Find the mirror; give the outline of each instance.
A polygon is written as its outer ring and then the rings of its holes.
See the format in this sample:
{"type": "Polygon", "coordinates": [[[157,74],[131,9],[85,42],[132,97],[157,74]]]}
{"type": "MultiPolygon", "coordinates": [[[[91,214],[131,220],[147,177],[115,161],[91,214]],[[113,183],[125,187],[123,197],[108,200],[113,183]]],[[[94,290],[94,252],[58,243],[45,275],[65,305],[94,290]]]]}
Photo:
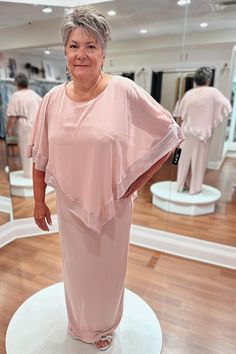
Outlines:
{"type": "MultiPolygon", "coordinates": [[[[11,199],[13,206],[14,219],[32,217],[34,204],[33,197],[32,178],[24,177],[22,159],[23,158],[22,153],[19,148],[19,134],[15,126],[13,135],[9,135],[5,132],[5,140],[2,141],[2,149],[5,149],[7,161],[8,161],[9,176],[11,195],[11,199]]],[[[6,112],[10,97],[16,90],[14,82],[12,79],[1,79],[1,94],[3,98],[1,109],[3,113],[3,119],[7,120],[6,116],[6,112]]],[[[45,79],[31,79],[29,82],[29,88],[33,90],[41,96],[45,95],[50,89],[61,82],[60,80],[49,81],[45,79]]],[[[55,211],[55,195],[49,187],[50,195],[47,195],[47,201],[51,206],[53,214],[55,211]]]]}
{"type": "Polygon", "coordinates": [[[5,142],[4,137],[5,131],[4,127],[1,132],[0,145],[0,226],[1,226],[7,223],[13,219],[12,201],[11,197],[9,181],[8,164],[7,159],[7,155],[5,142]]]}
{"type": "MultiPolygon", "coordinates": [[[[182,96],[187,86],[194,84],[192,78],[196,69],[201,66],[210,66],[214,72],[214,86],[220,89],[222,93],[230,97],[230,91],[235,92],[235,81],[232,87],[227,87],[232,80],[235,62],[234,49],[233,21],[236,11],[236,6],[219,5],[217,1],[209,1],[199,0],[197,4],[193,1],[187,6],[178,6],[175,1],[170,0],[163,2],[144,2],[127,0],[123,6],[115,1],[112,5],[117,11],[117,16],[110,18],[113,39],[109,47],[104,70],[115,74],[134,75],[134,80],[159,100],[162,105],[175,115],[176,103],[182,96]],[[200,23],[208,23],[208,27],[200,27],[200,23]],[[139,33],[139,29],[146,29],[148,33],[139,33]]],[[[208,167],[203,182],[220,190],[222,196],[217,203],[215,213],[199,216],[186,216],[168,212],[154,206],[151,202],[150,186],[156,182],[176,180],[177,167],[171,164],[170,158],[164,166],[144,187],[140,192],[135,204],[133,223],[140,225],[229,245],[236,246],[233,237],[234,230],[230,226],[230,219],[235,211],[235,191],[233,187],[235,171],[235,126],[236,114],[234,110],[228,122],[215,131],[213,140],[209,154],[208,167]]],[[[46,73],[51,80],[56,80],[59,76],[63,81],[65,72],[65,63],[62,49],[59,45],[61,40],[59,34],[51,33],[51,42],[40,41],[40,48],[33,48],[35,41],[15,50],[13,44],[11,49],[4,49],[6,58],[15,58],[18,66],[17,70],[28,71],[23,67],[27,62],[41,69],[43,61],[46,73]],[[44,54],[43,50],[51,50],[51,55],[44,54]]],[[[29,198],[13,197],[15,218],[27,217],[31,216],[33,201],[29,198]]],[[[20,168],[19,159],[15,150],[15,155],[9,157],[11,171],[20,168]]],[[[95,6],[106,14],[112,4],[102,3],[95,6]]],[[[55,202],[53,194],[48,196],[53,209],[55,202]]],[[[63,16],[63,11],[56,8],[58,18],[63,16]]],[[[38,74],[31,74],[31,80],[38,79],[38,74]]],[[[235,101],[232,94],[232,101],[235,107],[235,101]]],[[[33,34],[34,29],[31,25],[33,34]]]]}
{"type": "MultiPolygon", "coordinates": [[[[232,114],[228,115],[220,125],[214,131],[209,150],[207,166],[203,181],[204,185],[216,188],[221,193],[221,197],[217,200],[214,212],[204,215],[189,216],[174,214],[170,215],[170,221],[168,225],[168,231],[175,232],[188,236],[202,239],[236,247],[236,243],[233,236],[235,231],[232,221],[232,213],[235,213],[235,167],[236,147],[234,143],[235,125],[235,112],[233,108],[232,114]]],[[[217,2],[208,1],[197,5],[192,2],[188,7],[188,11],[184,49],[184,54],[183,67],[185,71],[180,81],[189,83],[192,74],[191,70],[203,66],[210,66],[213,72],[214,81],[213,86],[217,87],[231,102],[234,107],[234,68],[235,64],[234,43],[231,39],[232,32],[231,29],[232,22],[236,14],[236,7],[233,3],[221,4],[217,2]]],[[[173,171],[174,180],[176,180],[176,171],[173,171]]]]}
{"type": "MultiPolygon", "coordinates": [[[[6,123],[4,115],[4,111],[2,105],[3,100],[4,98],[2,94],[1,87],[1,82],[0,84],[0,226],[4,225],[13,219],[13,215],[12,204],[11,194],[9,182],[9,170],[7,154],[7,148],[5,142],[5,129],[6,123]]],[[[0,77],[1,79],[1,74],[0,77]]]]}

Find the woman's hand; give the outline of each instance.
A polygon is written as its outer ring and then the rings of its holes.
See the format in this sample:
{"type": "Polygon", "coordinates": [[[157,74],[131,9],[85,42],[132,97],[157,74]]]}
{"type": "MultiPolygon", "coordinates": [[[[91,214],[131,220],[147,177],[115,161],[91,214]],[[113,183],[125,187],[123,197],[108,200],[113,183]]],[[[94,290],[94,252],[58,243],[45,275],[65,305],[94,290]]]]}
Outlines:
{"type": "Polygon", "coordinates": [[[41,203],[35,203],[34,213],[34,217],[35,221],[39,228],[43,230],[44,231],[49,231],[49,229],[48,225],[51,225],[52,223],[51,218],[51,214],[50,210],[44,202],[39,202],[41,203]]]}

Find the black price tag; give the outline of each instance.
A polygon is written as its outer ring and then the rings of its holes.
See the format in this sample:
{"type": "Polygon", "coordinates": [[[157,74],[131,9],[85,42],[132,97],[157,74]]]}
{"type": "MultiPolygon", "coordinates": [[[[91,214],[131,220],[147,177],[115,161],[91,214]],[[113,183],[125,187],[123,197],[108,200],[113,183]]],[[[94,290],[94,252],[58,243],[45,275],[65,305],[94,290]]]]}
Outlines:
{"type": "Polygon", "coordinates": [[[173,159],[172,160],[172,164],[174,165],[178,165],[178,163],[181,153],[181,148],[176,148],[175,152],[174,153],[173,159]]]}

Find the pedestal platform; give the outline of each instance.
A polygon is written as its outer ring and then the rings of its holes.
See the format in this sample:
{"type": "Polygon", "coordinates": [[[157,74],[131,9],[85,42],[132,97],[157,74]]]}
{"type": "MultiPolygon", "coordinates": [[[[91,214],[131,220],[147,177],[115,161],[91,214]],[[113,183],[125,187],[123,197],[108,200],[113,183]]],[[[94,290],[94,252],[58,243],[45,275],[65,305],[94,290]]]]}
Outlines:
{"type": "MultiPolygon", "coordinates": [[[[9,177],[10,175],[11,194],[15,196],[26,197],[33,197],[33,181],[31,178],[27,178],[23,176],[23,172],[24,171],[20,170],[18,171],[10,172],[9,177]]],[[[51,186],[47,186],[46,190],[46,194],[53,192],[54,190],[51,186]]]]}
{"type": "MultiPolygon", "coordinates": [[[[64,297],[64,292],[63,283],[59,283],[42,290],[35,294],[20,306],[12,318],[8,327],[6,337],[6,348],[7,354],[70,354],[74,353],[83,354],[95,354],[101,352],[92,344],[87,344],[77,340],[73,340],[67,333],[67,318],[64,297]]],[[[122,320],[118,328],[115,332],[113,342],[110,348],[104,353],[121,354],[160,354],[162,345],[162,334],[159,322],[155,314],[149,306],[138,296],[132,292],[126,289],[125,291],[124,312],[122,320]]]]}
{"type": "Polygon", "coordinates": [[[221,197],[221,192],[217,189],[207,185],[202,185],[202,192],[197,194],[191,195],[187,192],[177,192],[177,182],[165,181],[153,184],[150,189],[152,194],[152,203],[156,206],[165,211],[173,213],[193,216],[214,213],[215,209],[215,204],[217,200],[221,197]]]}

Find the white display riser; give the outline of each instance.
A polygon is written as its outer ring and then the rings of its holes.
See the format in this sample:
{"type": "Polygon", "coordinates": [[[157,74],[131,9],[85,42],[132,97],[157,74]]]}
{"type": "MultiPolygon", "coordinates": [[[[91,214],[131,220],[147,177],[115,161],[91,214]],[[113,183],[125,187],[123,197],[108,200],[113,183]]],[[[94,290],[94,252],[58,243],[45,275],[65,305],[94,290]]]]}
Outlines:
{"type": "Polygon", "coordinates": [[[201,193],[199,193],[192,195],[187,192],[177,192],[177,186],[176,182],[164,181],[153,184],[150,188],[152,195],[152,203],[156,206],[165,211],[173,213],[192,216],[203,215],[207,214],[214,213],[216,201],[220,199],[221,196],[221,192],[215,188],[207,185],[203,185],[201,193]]]}
{"type": "MultiPolygon", "coordinates": [[[[64,290],[63,283],[58,283],[42,290],[33,295],[24,303],[20,306],[12,318],[8,327],[6,337],[6,348],[7,354],[70,354],[74,353],[89,354],[95,354],[99,352],[94,344],[87,344],[78,340],[72,339],[67,332],[67,317],[64,296],[64,290]]],[[[149,307],[147,303],[134,293],[126,289],[125,292],[123,317],[119,326],[115,332],[112,346],[105,353],[120,354],[142,354],[146,353],[151,354],[160,354],[162,346],[162,333],[160,324],[153,310],[149,307]]]]}

